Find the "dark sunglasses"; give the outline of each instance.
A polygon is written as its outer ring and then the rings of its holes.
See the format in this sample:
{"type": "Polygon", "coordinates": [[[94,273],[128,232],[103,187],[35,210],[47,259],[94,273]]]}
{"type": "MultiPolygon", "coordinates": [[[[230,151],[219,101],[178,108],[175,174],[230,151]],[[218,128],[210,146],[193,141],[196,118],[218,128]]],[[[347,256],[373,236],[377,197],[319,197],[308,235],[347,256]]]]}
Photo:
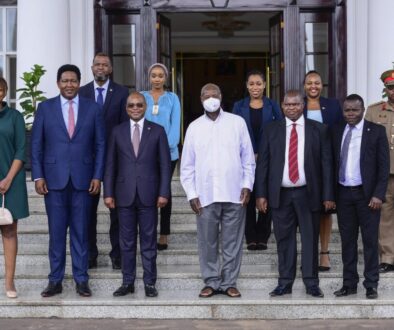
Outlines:
{"type": "Polygon", "coordinates": [[[394,90],[394,85],[386,85],[385,87],[389,90],[394,90]]]}
{"type": "Polygon", "coordinates": [[[142,103],[130,103],[129,102],[128,107],[133,108],[135,107],[142,108],[144,107],[144,104],[142,103]]]}

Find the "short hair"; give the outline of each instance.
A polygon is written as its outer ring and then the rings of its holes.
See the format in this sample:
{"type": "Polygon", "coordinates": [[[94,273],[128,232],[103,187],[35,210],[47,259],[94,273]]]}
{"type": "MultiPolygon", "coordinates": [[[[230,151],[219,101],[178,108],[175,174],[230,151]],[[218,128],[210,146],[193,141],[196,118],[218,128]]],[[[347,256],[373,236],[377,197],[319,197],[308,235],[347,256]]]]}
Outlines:
{"type": "Polygon", "coordinates": [[[260,76],[263,81],[265,82],[266,80],[266,78],[263,72],[259,70],[255,69],[253,69],[249,71],[246,76],[246,83],[249,80],[250,76],[255,75],[256,75],[260,76]]]}
{"type": "Polygon", "coordinates": [[[304,77],[303,84],[305,84],[306,80],[309,75],[314,75],[312,74],[319,76],[322,81],[322,78],[319,72],[315,70],[311,70],[307,72],[304,77]]]}
{"type": "Polygon", "coordinates": [[[140,92],[136,91],[132,91],[132,93],[131,91],[128,97],[130,97],[137,96],[142,98],[144,102],[144,104],[146,104],[146,100],[144,95],[140,92]]]}
{"type": "Polygon", "coordinates": [[[220,96],[221,96],[221,91],[218,85],[212,83],[208,83],[206,84],[202,87],[200,96],[203,96],[205,92],[205,91],[210,90],[215,90],[219,92],[220,96]]]}
{"type": "Polygon", "coordinates": [[[0,77],[0,87],[1,87],[7,91],[8,89],[8,85],[6,80],[2,77],[0,77]]]}
{"type": "Polygon", "coordinates": [[[107,53],[101,52],[97,52],[94,57],[93,60],[93,64],[94,62],[94,61],[96,58],[97,57],[107,57],[109,60],[111,66],[112,66],[112,62],[110,57],[107,53]]]}
{"type": "Polygon", "coordinates": [[[356,94],[351,94],[347,96],[346,95],[345,102],[348,101],[357,101],[361,103],[363,109],[364,107],[364,101],[362,97],[360,95],[356,94]]]}
{"type": "Polygon", "coordinates": [[[66,72],[71,71],[69,72],[74,72],[77,76],[78,81],[82,80],[81,79],[81,73],[79,69],[76,65],[70,64],[65,64],[60,67],[57,72],[57,81],[59,82],[63,73],[66,72]]]}
{"type": "Polygon", "coordinates": [[[285,94],[283,100],[283,101],[288,97],[299,97],[302,102],[304,102],[303,94],[298,90],[292,89],[294,90],[288,90],[285,94]]]}

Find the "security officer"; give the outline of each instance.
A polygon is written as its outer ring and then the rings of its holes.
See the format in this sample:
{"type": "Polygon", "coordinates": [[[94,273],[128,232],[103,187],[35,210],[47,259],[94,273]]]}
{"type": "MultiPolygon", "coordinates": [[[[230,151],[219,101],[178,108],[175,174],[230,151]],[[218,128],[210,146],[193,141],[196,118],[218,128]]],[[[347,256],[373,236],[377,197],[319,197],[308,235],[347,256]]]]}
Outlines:
{"type": "Polygon", "coordinates": [[[380,273],[384,273],[394,271],[394,188],[394,70],[388,70],[383,72],[380,78],[384,85],[384,92],[388,99],[387,102],[383,101],[370,105],[364,118],[375,123],[383,125],[386,129],[386,133],[388,138],[390,150],[390,175],[388,187],[386,195],[386,203],[382,204],[381,217],[379,231],[380,264],[379,269],[380,273]]]}

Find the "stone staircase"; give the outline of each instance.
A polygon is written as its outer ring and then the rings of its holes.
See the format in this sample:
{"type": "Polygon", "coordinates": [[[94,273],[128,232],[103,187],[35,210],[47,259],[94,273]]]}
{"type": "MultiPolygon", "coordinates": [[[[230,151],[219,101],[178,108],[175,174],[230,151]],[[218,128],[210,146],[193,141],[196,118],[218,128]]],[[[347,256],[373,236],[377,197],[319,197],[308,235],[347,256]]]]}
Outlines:
{"type": "MultiPolygon", "coordinates": [[[[48,239],[46,217],[43,198],[35,194],[32,182],[28,182],[29,198],[31,216],[19,222],[19,252],[17,260],[16,284],[19,296],[15,301],[5,297],[3,281],[4,275],[4,258],[0,256],[0,317],[50,317],[73,318],[154,318],[257,319],[302,319],[323,318],[327,319],[370,318],[394,318],[394,273],[381,275],[379,290],[379,299],[371,301],[365,298],[365,292],[360,283],[358,295],[337,299],[332,294],[341,284],[341,274],[340,239],[336,225],[334,225],[330,257],[332,266],[331,271],[320,275],[320,285],[326,296],[322,299],[307,297],[299,272],[293,290],[293,294],[277,298],[270,298],[268,294],[277,284],[277,258],[274,238],[271,237],[268,251],[244,251],[241,272],[238,282],[242,297],[234,300],[221,294],[208,299],[198,298],[198,294],[203,285],[200,275],[197,248],[195,218],[190,209],[178,179],[174,178],[172,184],[174,197],[173,202],[172,232],[169,243],[170,249],[158,253],[158,277],[157,286],[159,293],[158,298],[146,298],[144,294],[140,261],[138,261],[136,293],[120,298],[113,298],[112,293],[121,283],[121,273],[110,268],[108,227],[109,221],[107,209],[100,202],[98,224],[99,268],[90,271],[90,283],[93,293],[92,298],[82,298],[77,295],[71,273],[69,251],[67,258],[66,276],[63,283],[64,289],[61,295],[45,299],[41,298],[40,293],[47,283],[47,276],[49,269],[47,253],[48,239]]],[[[362,272],[362,254],[360,254],[360,275],[362,272]]]]}

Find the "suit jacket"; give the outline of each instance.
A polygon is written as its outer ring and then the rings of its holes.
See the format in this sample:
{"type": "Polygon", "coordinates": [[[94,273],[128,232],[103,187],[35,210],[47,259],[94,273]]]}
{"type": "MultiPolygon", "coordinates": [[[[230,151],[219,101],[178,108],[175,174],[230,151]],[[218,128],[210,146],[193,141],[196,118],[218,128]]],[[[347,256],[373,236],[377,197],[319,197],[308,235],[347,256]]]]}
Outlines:
{"type": "MultiPolygon", "coordinates": [[[[113,128],[122,122],[127,121],[129,118],[126,111],[126,104],[129,93],[127,88],[116,83],[110,80],[105,100],[103,107],[104,119],[105,123],[106,141],[108,141],[109,136],[113,128]]],[[[79,91],[79,95],[86,98],[96,101],[94,86],[93,81],[81,87],[79,91]]]]}
{"type": "Polygon", "coordinates": [[[31,144],[32,174],[32,179],[45,178],[48,189],[61,189],[65,188],[71,178],[74,187],[79,190],[87,190],[92,179],[102,180],[104,168],[105,142],[102,113],[97,103],[79,96],[78,115],[74,135],[70,138],[63,118],[60,95],[56,97],[49,99],[39,104],[35,117],[32,130],[31,144]]]}
{"type": "MultiPolygon", "coordinates": [[[[233,113],[239,115],[244,118],[246,123],[253,147],[254,153],[258,153],[260,141],[256,141],[253,132],[250,116],[250,106],[249,108],[250,101],[250,97],[247,97],[235,103],[233,109],[233,113]]],[[[283,118],[283,115],[279,106],[275,101],[263,96],[263,112],[262,119],[259,136],[261,137],[263,130],[263,126],[268,123],[275,120],[279,120],[283,118]]]]}
{"type": "Polygon", "coordinates": [[[122,123],[113,129],[110,138],[107,151],[104,180],[104,197],[114,197],[116,207],[126,207],[131,205],[135,200],[137,193],[140,200],[145,206],[152,206],[156,205],[158,196],[169,198],[170,194],[171,172],[171,162],[168,142],[164,128],[159,125],[145,119],[138,154],[136,158],[131,140],[131,134],[130,121],[122,123]]]}
{"type": "MultiPolygon", "coordinates": [[[[389,153],[389,148],[385,130],[383,126],[365,120],[364,123],[360,151],[360,169],[364,194],[369,201],[372,197],[376,197],[384,201],[388,182],[390,166],[389,153]]],[[[331,132],[332,144],[334,153],[335,175],[335,183],[339,183],[339,172],[340,158],[342,139],[346,124],[342,123],[333,127],[331,132]]]]}
{"type": "MultiPolygon", "coordinates": [[[[333,98],[326,98],[321,96],[319,99],[320,104],[323,123],[324,124],[331,128],[333,125],[344,122],[342,111],[341,107],[338,100],[333,98]]],[[[304,98],[305,107],[304,108],[304,117],[307,118],[307,100],[308,99],[304,98]]]]}
{"type": "MultiPolygon", "coordinates": [[[[305,128],[304,167],[307,185],[307,189],[311,211],[317,211],[321,210],[323,201],[334,201],[333,180],[332,157],[328,128],[324,125],[313,120],[305,119],[305,128]]],[[[256,178],[256,198],[262,197],[267,198],[270,207],[275,208],[280,207],[280,196],[283,173],[285,163],[286,135],[286,122],[284,118],[283,120],[270,123],[265,127],[257,161],[256,178]]]]}

